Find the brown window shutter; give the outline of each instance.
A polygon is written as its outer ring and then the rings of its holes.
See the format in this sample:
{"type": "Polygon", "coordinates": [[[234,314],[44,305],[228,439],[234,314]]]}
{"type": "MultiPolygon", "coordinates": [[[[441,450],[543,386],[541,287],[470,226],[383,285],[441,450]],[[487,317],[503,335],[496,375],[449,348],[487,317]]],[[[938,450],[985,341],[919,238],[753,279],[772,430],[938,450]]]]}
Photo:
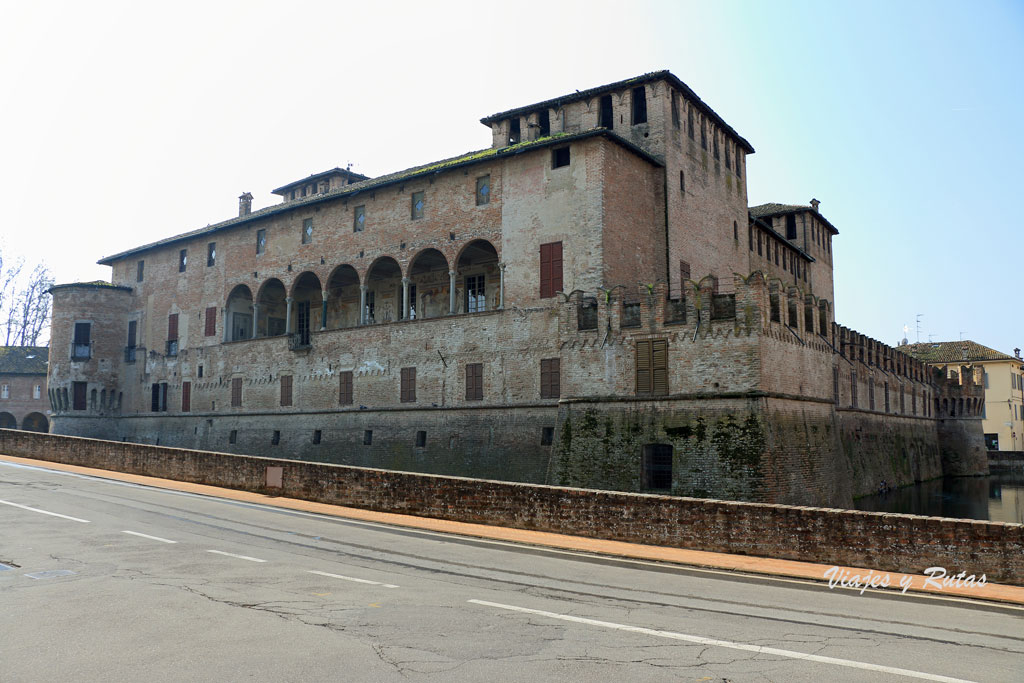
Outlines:
{"type": "Polygon", "coordinates": [[[650,341],[638,341],[636,349],[636,392],[639,394],[651,394],[652,384],[651,362],[652,358],[650,341]]]}
{"type": "Polygon", "coordinates": [[[668,367],[667,340],[652,340],[651,346],[652,394],[664,395],[668,393],[668,378],[667,373],[668,367]]]}
{"type": "Polygon", "coordinates": [[[401,368],[401,383],[400,400],[403,402],[416,402],[416,368],[401,368]]]}
{"type": "Polygon", "coordinates": [[[547,298],[553,296],[551,273],[551,244],[542,244],[540,247],[540,298],[547,298]]]}
{"type": "Polygon", "coordinates": [[[562,258],[562,242],[551,243],[551,285],[552,291],[551,296],[554,296],[555,292],[562,291],[563,287],[562,258]]]}
{"type": "Polygon", "coordinates": [[[205,320],[205,336],[215,336],[216,332],[216,307],[209,307],[206,309],[205,320]]]}
{"type": "Polygon", "coordinates": [[[242,404],[242,378],[234,378],[232,380],[231,407],[240,407],[242,404]]]}
{"type": "Polygon", "coordinates": [[[282,375],[280,379],[281,390],[280,405],[284,407],[292,405],[293,376],[287,375],[288,376],[282,375]]]}
{"type": "Polygon", "coordinates": [[[184,381],[182,385],[181,412],[190,412],[190,405],[191,383],[190,381],[184,381]]]}
{"type": "Polygon", "coordinates": [[[350,370],[340,373],[339,403],[342,405],[348,405],[353,403],[353,374],[350,370]]]}
{"type": "Polygon", "coordinates": [[[482,400],[483,396],[482,371],[482,363],[466,364],[466,400],[482,400]]]}
{"type": "Polygon", "coordinates": [[[178,340],[178,313],[168,315],[168,341],[178,340]]]}
{"type": "Polygon", "coordinates": [[[541,398],[558,398],[560,395],[560,359],[541,359],[541,398]]]}

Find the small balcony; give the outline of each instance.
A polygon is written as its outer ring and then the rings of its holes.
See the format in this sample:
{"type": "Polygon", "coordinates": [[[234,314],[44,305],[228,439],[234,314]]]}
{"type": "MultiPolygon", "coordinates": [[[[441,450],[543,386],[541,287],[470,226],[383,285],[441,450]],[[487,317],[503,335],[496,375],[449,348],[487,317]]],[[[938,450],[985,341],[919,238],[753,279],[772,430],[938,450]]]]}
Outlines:
{"type": "Polygon", "coordinates": [[[311,339],[309,330],[305,330],[298,332],[294,332],[289,335],[289,350],[296,351],[305,351],[311,349],[311,339]]]}
{"type": "Polygon", "coordinates": [[[168,340],[166,343],[166,356],[171,357],[176,357],[178,354],[178,340],[177,339],[173,340],[168,340]]]}
{"type": "Polygon", "coordinates": [[[126,346],[124,349],[124,363],[132,364],[136,362],[136,351],[137,347],[133,346],[126,346]]]}
{"type": "Polygon", "coordinates": [[[75,342],[72,347],[71,358],[72,361],[85,361],[91,359],[91,342],[75,342]]]}

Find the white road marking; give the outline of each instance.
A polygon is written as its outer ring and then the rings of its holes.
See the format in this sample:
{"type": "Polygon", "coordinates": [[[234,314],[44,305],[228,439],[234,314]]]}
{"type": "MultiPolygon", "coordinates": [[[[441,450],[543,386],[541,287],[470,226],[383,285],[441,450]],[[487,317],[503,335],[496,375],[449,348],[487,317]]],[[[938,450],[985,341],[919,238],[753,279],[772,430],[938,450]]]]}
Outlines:
{"type": "Polygon", "coordinates": [[[705,645],[786,657],[802,660],[812,661],[864,670],[880,672],[926,680],[948,683],[973,683],[966,680],[887,666],[823,656],[775,648],[708,638],[674,632],[646,628],[521,607],[473,599],[469,599],[469,603],[589,625],[602,627],[705,645]]]}
{"type": "Polygon", "coordinates": [[[354,582],[373,585],[378,585],[387,588],[397,588],[400,586],[375,581],[351,577],[325,572],[313,570],[308,570],[308,573],[354,582]]]}
{"type": "Polygon", "coordinates": [[[90,523],[90,521],[57,513],[47,511],[7,501],[0,500],[0,504],[3,504],[43,514],[79,522],[82,523],[90,523]]]}
{"type": "Polygon", "coordinates": [[[154,536],[127,530],[121,532],[131,535],[149,539],[169,544],[174,544],[178,542],[176,541],[154,536]]]}
{"type": "Polygon", "coordinates": [[[211,549],[206,552],[232,557],[249,561],[262,563],[267,561],[267,560],[236,554],[211,549]]]}

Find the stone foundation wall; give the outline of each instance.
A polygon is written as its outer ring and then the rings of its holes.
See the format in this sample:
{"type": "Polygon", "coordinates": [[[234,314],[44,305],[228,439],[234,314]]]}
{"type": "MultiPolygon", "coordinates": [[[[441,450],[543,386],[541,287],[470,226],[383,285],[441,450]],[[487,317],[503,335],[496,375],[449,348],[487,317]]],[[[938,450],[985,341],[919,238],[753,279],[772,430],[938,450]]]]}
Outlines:
{"type": "Polygon", "coordinates": [[[927,567],[942,566],[952,573],[986,574],[988,581],[1024,585],[1024,525],[865,512],[594,491],[384,471],[327,464],[288,461],[5,430],[0,430],[0,451],[4,454],[262,492],[266,487],[267,467],[283,467],[281,495],[361,508],[647,544],[788,559],[919,574],[927,567]]]}

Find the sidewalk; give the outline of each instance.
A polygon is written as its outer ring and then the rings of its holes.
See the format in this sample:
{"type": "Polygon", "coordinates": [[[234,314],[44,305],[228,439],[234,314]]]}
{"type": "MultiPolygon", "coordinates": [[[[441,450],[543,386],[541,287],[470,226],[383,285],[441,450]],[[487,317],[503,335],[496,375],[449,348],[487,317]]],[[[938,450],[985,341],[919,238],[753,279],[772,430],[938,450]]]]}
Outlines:
{"type": "MultiPolygon", "coordinates": [[[[830,566],[804,562],[653,546],[451,521],[392,513],[385,513],[177,481],[10,456],[0,455],[2,461],[179,491],[299,511],[423,530],[601,555],[755,574],[787,577],[824,583],[830,566]]],[[[900,590],[901,582],[910,583],[907,593],[939,595],[1007,603],[1024,607],[1024,587],[988,583],[984,586],[966,587],[949,586],[937,588],[925,584],[926,576],[873,571],[870,575],[879,580],[887,576],[891,592],[900,590]]],[[[867,569],[840,566],[838,575],[848,577],[869,575],[867,569]]]]}

